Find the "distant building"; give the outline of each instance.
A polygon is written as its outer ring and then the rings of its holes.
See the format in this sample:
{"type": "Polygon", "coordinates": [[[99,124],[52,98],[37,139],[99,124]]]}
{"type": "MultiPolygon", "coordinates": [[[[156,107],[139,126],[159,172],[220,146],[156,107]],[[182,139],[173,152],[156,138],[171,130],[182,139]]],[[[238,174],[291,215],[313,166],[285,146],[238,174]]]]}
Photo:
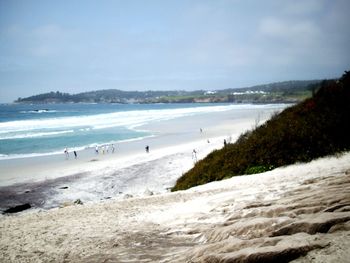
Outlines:
{"type": "Polygon", "coordinates": [[[203,94],[208,95],[212,95],[217,93],[217,91],[207,91],[203,94]]]}
{"type": "Polygon", "coordinates": [[[267,94],[267,92],[263,91],[253,91],[247,90],[249,91],[239,92],[233,92],[232,95],[243,95],[258,94],[267,94]]]}

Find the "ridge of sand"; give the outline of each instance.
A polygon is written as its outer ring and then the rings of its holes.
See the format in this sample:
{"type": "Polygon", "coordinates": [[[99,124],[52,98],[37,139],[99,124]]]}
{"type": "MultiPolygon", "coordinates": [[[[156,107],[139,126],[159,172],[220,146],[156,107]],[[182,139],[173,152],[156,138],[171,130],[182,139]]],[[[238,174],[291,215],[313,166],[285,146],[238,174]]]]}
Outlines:
{"type": "Polygon", "coordinates": [[[260,174],[238,177],[193,188],[189,190],[146,197],[140,197],[94,204],[78,205],[41,212],[25,213],[21,215],[0,218],[0,262],[7,262],[291,262],[349,262],[350,242],[350,152],[338,157],[323,158],[307,164],[297,164],[260,174]]]}

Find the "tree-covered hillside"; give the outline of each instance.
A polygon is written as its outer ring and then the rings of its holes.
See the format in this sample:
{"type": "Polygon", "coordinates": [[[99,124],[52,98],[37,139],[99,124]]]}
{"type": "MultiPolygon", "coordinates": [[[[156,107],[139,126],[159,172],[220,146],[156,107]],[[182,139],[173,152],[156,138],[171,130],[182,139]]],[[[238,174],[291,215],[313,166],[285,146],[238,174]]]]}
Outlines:
{"type": "Polygon", "coordinates": [[[182,103],[205,102],[224,102],[247,103],[292,103],[297,102],[311,95],[312,86],[320,81],[288,81],[257,86],[246,88],[205,91],[204,90],[190,91],[125,91],[114,89],[102,90],[73,94],[57,92],[53,92],[32,96],[25,98],[19,98],[14,102],[19,103],[182,103]]]}
{"type": "Polygon", "coordinates": [[[185,92],[179,91],[146,91],[142,92],[136,91],[125,91],[114,89],[110,89],[108,90],[102,90],[73,94],[57,92],[51,92],[43,94],[31,96],[26,98],[19,98],[14,102],[19,103],[84,103],[129,103],[142,101],[147,102],[147,101],[155,98],[171,96],[178,96],[183,94],[185,92]]]}
{"type": "Polygon", "coordinates": [[[173,190],[182,190],[198,185],[238,175],[262,172],[273,168],[298,162],[307,162],[315,158],[340,152],[350,150],[350,72],[346,72],[340,80],[323,81],[318,87],[318,91],[310,98],[285,110],[254,130],[245,133],[233,144],[229,144],[221,150],[214,151],[205,158],[197,163],[195,167],[179,178],[173,190]]]}

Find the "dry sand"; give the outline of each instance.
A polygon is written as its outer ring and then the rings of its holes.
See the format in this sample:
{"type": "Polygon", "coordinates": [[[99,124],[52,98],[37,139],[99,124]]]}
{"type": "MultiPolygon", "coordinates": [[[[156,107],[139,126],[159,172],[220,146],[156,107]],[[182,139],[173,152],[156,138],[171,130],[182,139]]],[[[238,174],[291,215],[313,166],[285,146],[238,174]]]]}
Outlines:
{"type": "Polygon", "coordinates": [[[185,191],[119,200],[108,200],[101,203],[90,203],[83,205],[76,205],[39,212],[32,212],[14,216],[3,216],[0,220],[0,262],[7,262],[290,262],[350,262],[350,152],[339,157],[325,158],[306,164],[298,164],[255,175],[237,177],[201,186],[185,191]]]}

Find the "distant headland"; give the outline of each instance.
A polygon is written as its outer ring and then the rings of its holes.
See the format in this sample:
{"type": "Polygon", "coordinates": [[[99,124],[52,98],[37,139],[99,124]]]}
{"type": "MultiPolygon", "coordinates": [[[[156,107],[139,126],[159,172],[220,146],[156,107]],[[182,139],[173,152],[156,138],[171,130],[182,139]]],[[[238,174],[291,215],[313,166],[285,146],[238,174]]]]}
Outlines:
{"type": "Polygon", "coordinates": [[[23,98],[18,98],[14,103],[28,103],[35,104],[58,103],[123,103],[121,104],[136,103],[144,104],[151,103],[223,103],[227,102],[236,103],[296,103],[308,97],[310,97],[321,80],[300,80],[298,81],[289,81],[266,84],[243,88],[205,91],[206,90],[188,91],[181,90],[163,91],[124,91],[116,89],[110,89],[86,92],[75,94],[63,93],[58,91],[41,94],[23,98]]]}

